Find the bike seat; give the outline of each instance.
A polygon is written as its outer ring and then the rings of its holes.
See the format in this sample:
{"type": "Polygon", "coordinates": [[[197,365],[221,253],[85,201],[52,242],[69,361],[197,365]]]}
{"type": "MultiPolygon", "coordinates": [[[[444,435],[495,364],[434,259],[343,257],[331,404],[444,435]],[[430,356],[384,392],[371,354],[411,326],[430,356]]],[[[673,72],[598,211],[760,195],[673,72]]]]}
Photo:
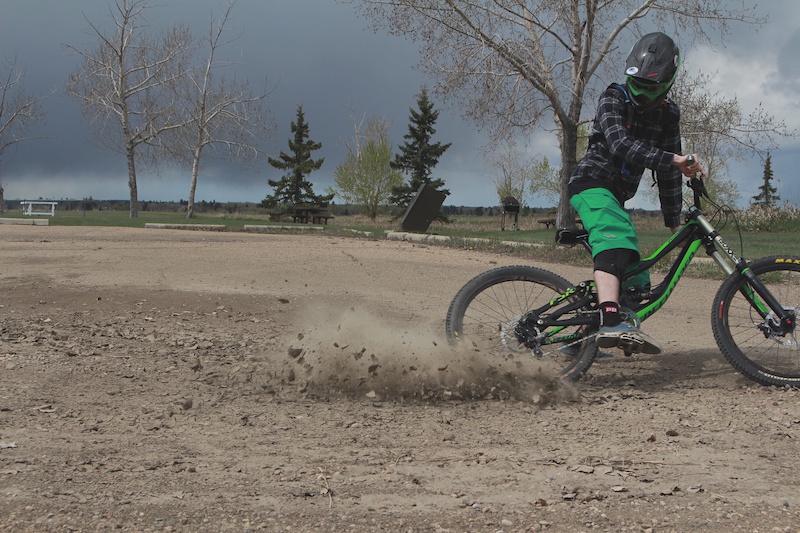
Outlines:
{"type": "Polygon", "coordinates": [[[578,244],[584,244],[588,243],[588,230],[581,228],[561,228],[556,231],[555,240],[557,244],[566,247],[573,247],[578,244]]]}

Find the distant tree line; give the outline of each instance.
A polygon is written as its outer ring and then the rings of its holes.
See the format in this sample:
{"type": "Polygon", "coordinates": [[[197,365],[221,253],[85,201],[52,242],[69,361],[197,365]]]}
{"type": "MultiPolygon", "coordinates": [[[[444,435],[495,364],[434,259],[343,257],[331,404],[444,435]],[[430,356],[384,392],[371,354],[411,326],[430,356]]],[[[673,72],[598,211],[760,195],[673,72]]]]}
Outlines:
{"type": "MultiPolygon", "coordinates": [[[[58,200],[57,211],[129,211],[129,201],[120,199],[110,200],[97,200],[90,197],[85,199],[66,199],[58,200]]],[[[203,200],[195,203],[195,213],[248,213],[265,215],[269,213],[262,203],[250,202],[224,202],[203,200]]],[[[502,206],[464,206],[444,205],[441,210],[445,216],[498,216],[502,214],[502,206]]],[[[177,201],[140,201],[140,212],[185,212],[188,202],[185,198],[177,201]]],[[[342,204],[330,203],[327,209],[335,216],[363,215],[373,219],[372,214],[364,205],[346,203],[342,204]]],[[[520,210],[520,216],[536,216],[554,213],[555,207],[525,207],[520,210]]],[[[21,200],[6,200],[7,210],[22,210],[21,200]]],[[[392,216],[392,206],[385,206],[377,215],[392,216]]]]}

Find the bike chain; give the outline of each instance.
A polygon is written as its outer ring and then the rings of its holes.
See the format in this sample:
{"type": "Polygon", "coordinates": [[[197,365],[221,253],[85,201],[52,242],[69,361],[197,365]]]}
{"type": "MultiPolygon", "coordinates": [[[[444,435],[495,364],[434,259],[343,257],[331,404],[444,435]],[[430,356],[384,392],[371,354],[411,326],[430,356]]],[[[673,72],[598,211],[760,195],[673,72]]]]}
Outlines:
{"type": "Polygon", "coordinates": [[[559,343],[559,347],[555,349],[547,351],[542,351],[541,355],[538,356],[535,354],[533,349],[531,349],[532,355],[535,357],[540,357],[550,355],[560,351],[566,347],[570,347],[583,342],[584,340],[596,337],[598,334],[596,331],[596,333],[567,344],[563,343],[559,343]]]}
{"type": "MultiPolygon", "coordinates": [[[[553,350],[546,351],[542,351],[541,355],[537,356],[531,348],[532,356],[537,357],[547,356],[559,351],[565,347],[570,347],[583,342],[584,340],[594,338],[599,334],[599,330],[595,333],[570,343],[566,344],[561,343],[559,347],[553,350]]],[[[632,316],[636,317],[636,320],[629,320],[627,321],[636,327],[640,327],[641,322],[635,312],[628,308],[621,307],[621,311],[625,313],[628,317],[632,316]]],[[[599,346],[596,350],[600,351],[599,346]]],[[[629,355],[627,351],[625,356],[629,355]]]]}

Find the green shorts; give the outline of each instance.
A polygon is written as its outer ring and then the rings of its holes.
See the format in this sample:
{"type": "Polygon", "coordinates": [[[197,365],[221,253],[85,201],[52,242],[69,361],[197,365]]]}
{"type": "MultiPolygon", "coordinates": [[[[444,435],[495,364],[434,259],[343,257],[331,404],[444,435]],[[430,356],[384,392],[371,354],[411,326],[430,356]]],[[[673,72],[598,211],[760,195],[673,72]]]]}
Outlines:
{"type": "MultiPolygon", "coordinates": [[[[629,265],[629,269],[638,265],[640,255],[638,241],[633,223],[629,215],[616,198],[609,190],[602,188],[595,188],[582,191],[570,198],[570,202],[577,212],[585,229],[589,231],[589,243],[592,247],[594,256],[603,251],[617,249],[626,249],[635,252],[637,258],[629,265]]],[[[649,282],[649,272],[645,271],[623,285],[642,285],[649,282]]]]}

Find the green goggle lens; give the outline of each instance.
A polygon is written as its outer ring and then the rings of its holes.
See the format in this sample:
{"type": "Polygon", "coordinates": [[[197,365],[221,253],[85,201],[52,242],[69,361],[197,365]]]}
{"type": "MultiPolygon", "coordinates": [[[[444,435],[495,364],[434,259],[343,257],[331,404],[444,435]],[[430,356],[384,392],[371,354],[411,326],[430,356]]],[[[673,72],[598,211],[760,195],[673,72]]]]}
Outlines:
{"type": "Polygon", "coordinates": [[[658,83],[648,82],[632,76],[628,76],[627,83],[632,95],[637,97],[642,96],[651,99],[657,98],[666,92],[670,87],[670,83],[658,83]]]}

